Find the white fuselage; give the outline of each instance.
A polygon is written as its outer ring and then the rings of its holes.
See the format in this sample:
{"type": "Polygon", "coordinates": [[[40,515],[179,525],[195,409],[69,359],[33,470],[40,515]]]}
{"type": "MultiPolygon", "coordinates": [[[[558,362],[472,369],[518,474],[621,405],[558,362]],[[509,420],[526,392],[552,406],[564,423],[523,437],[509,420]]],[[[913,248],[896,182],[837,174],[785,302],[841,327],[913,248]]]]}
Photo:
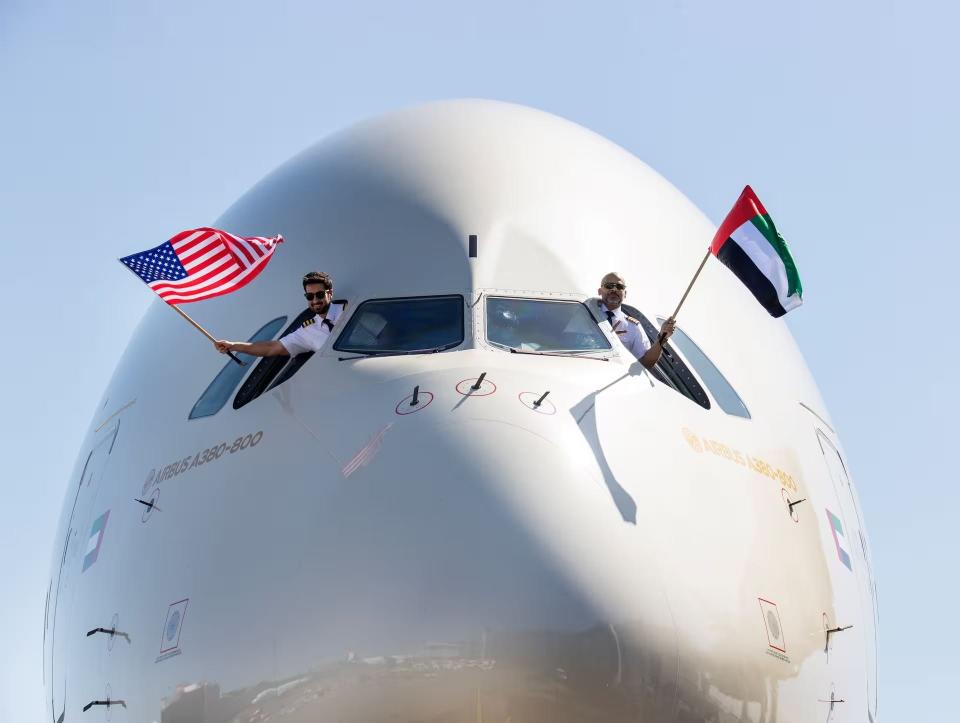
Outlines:
{"type": "Polygon", "coordinates": [[[653,321],[670,313],[711,237],[711,223],[673,187],[622,149],[564,120],[507,104],[463,100],[403,111],[357,126],[301,154],[259,184],[214,224],[242,235],[283,234],[287,240],[258,280],[237,293],[195,305],[190,314],[221,337],[244,339],[279,316],[288,324],[303,309],[299,278],[309,270],[327,271],[335,280],[334,296],[350,302],[327,345],[289,379],[234,410],[239,381],[225,393],[223,408],[208,416],[188,417],[226,360],[160,301],[152,305],[122,359],[81,449],[56,542],[45,630],[47,705],[53,720],[174,721],[571,721],[868,721],[876,719],[875,588],[863,524],[841,446],[813,380],[784,323],[770,318],[724,267],[708,264],[678,323],[720,370],[749,409],[749,417],[725,413],[689,358],[680,353],[708,394],[708,409],[655,379],[601,326],[611,348],[585,357],[514,354],[489,341],[487,300],[500,297],[579,302],[591,297],[604,273],[617,270],[630,282],[627,300],[653,321]],[[461,295],[464,341],[439,353],[361,358],[333,346],[366,300],[461,295]]]}

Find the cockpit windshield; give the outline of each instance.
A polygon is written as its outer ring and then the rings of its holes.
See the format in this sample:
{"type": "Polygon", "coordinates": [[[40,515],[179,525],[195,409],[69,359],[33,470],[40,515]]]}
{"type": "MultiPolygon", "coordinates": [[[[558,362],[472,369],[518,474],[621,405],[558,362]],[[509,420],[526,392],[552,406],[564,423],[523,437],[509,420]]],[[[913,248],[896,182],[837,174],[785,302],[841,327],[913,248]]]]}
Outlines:
{"type": "Polygon", "coordinates": [[[581,302],[505,297],[488,297],[486,303],[486,337],[490,343],[518,351],[532,352],[577,353],[609,351],[613,348],[585,306],[581,302]]]}
{"type": "Polygon", "coordinates": [[[334,345],[335,350],[375,355],[407,352],[412,353],[449,349],[460,345],[464,340],[463,297],[458,295],[444,296],[378,299],[367,301],[361,304],[334,345]]]}

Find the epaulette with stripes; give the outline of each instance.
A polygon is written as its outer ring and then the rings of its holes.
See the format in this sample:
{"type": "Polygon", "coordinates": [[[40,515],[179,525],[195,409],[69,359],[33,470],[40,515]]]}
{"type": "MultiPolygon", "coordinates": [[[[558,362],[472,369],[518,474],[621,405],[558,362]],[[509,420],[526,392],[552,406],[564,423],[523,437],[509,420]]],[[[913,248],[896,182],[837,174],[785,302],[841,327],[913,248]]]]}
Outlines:
{"type": "Polygon", "coordinates": [[[626,316],[627,320],[635,325],[640,325],[640,320],[630,316],[626,316]]]}
{"type": "Polygon", "coordinates": [[[301,328],[304,328],[316,322],[316,316],[315,316],[306,320],[302,323],[301,328]]]}

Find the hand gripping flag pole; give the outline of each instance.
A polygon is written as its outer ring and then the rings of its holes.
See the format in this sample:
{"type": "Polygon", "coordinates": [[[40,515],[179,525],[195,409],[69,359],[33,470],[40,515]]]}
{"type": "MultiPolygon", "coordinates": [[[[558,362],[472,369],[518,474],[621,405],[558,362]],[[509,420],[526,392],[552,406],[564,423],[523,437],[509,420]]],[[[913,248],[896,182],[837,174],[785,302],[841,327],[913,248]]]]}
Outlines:
{"type": "MultiPolygon", "coordinates": [[[[195,328],[205,336],[213,343],[217,341],[213,336],[198,323],[176,305],[172,304],[169,304],[173,309],[195,328]]],[[[227,351],[226,353],[233,361],[242,366],[247,365],[232,352],[227,351]]]]}
{"type": "Polygon", "coordinates": [[[779,317],[802,304],[802,287],[796,267],[785,241],[779,234],[770,216],[751,187],[747,185],[717,231],[705,255],[671,317],[675,318],[710,256],[714,255],[736,275],[771,316],[779,317]]]}
{"type": "MultiPolygon", "coordinates": [[[[283,237],[239,237],[224,231],[207,227],[185,230],[159,246],[118,259],[143,281],[162,299],[187,321],[214,343],[215,338],[194,320],[179,308],[178,304],[200,301],[235,291],[253,280],[266,266],[283,237]]],[[[242,366],[246,364],[229,351],[229,357],[242,366]]]]}

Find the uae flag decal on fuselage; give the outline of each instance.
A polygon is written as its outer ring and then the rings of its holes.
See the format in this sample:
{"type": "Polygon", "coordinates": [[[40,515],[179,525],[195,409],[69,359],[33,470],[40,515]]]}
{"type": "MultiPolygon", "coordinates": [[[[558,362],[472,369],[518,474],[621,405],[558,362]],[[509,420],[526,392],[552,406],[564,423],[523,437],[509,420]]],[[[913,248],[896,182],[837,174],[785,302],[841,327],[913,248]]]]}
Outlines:
{"type": "Polygon", "coordinates": [[[711,245],[711,252],[738,277],[772,316],[779,317],[802,303],[802,287],[796,267],[785,242],[778,232],[771,218],[749,185],[744,190],[733,208],[719,228],[711,245]]]}

